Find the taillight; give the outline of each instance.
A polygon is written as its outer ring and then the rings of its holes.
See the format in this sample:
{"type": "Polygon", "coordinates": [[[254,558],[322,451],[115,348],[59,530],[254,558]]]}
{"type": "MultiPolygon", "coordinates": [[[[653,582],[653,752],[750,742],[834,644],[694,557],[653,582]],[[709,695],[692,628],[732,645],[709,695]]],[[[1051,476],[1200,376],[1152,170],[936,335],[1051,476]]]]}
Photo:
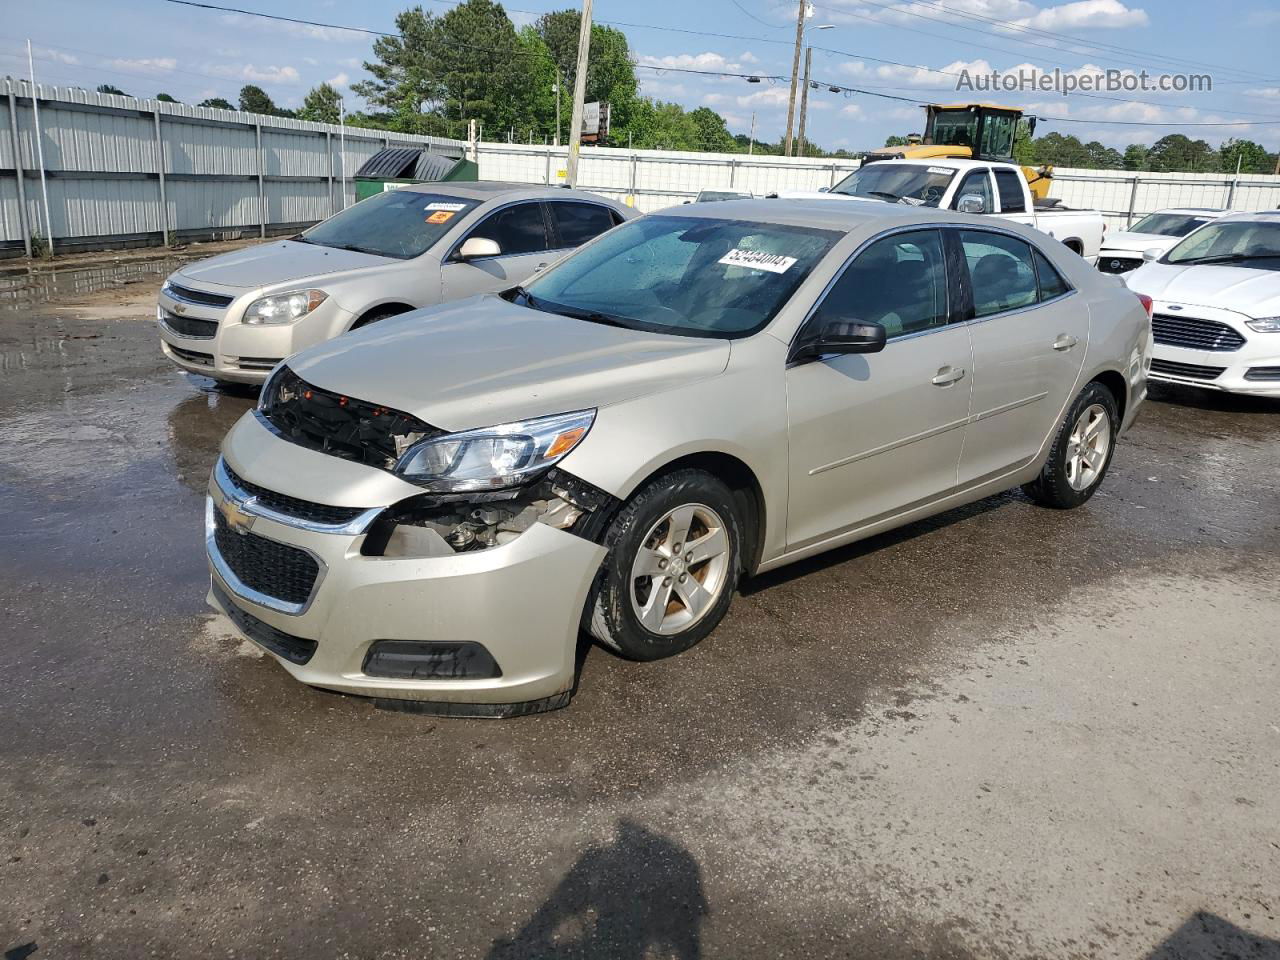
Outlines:
{"type": "Polygon", "coordinates": [[[1151,320],[1153,316],[1153,311],[1154,303],[1152,298],[1138,292],[1136,295],[1143,307],[1147,315],[1149,320],[1151,320]]]}

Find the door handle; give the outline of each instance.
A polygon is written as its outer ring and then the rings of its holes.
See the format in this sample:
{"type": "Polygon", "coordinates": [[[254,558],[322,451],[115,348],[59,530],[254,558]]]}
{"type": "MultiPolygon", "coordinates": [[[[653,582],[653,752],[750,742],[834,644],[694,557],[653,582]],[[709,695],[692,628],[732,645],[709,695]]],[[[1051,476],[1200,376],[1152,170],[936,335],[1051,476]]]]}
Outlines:
{"type": "Polygon", "coordinates": [[[1052,344],[1053,349],[1057,351],[1066,351],[1071,349],[1080,342],[1076,337],[1064,334],[1059,336],[1052,344]]]}
{"type": "Polygon", "coordinates": [[[541,271],[548,266],[547,261],[539,264],[535,267],[533,272],[536,273],[541,271]]]}
{"type": "Polygon", "coordinates": [[[937,374],[932,378],[931,382],[935,385],[946,387],[959,381],[966,375],[966,371],[962,368],[955,368],[948,366],[941,367],[937,374]]]}

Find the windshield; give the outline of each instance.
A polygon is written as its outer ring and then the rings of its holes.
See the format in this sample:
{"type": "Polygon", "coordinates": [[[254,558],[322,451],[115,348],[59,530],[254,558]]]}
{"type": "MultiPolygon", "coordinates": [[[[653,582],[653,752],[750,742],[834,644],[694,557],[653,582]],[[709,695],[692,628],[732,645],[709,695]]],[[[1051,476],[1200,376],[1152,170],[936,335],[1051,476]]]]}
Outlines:
{"type": "Polygon", "coordinates": [[[394,258],[407,259],[421,255],[454,226],[459,218],[478,205],[479,201],[444,195],[405,190],[391,190],[372,196],[335,215],[304,232],[299,239],[305,242],[394,258]]]}
{"type": "Polygon", "coordinates": [[[746,336],[766,326],[842,234],[838,232],[747,221],[675,216],[648,216],[615,228],[528,284],[524,302],[536,309],[634,329],[697,337],[730,338],[746,336]]]}
{"type": "Polygon", "coordinates": [[[1183,214],[1153,213],[1143,218],[1131,228],[1130,232],[1136,233],[1182,237],[1201,226],[1212,221],[1211,217],[1183,214]]]}
{"type": "Polygon", "coordinates": [[[831,189],[831,193],[843,194],[919,206],[937,207],[957,171],[944,167],[876,162],[861,167],[831,189]]]}
{"type": "Polygon", "coordinates": [[[1247,262],[1250,268],[1280,270],[1280,222],[1247,221],[1220,221],[1209,224],[1184,239],[1171,249],[1165,258],[1165,262],[1175,264],[1247,262]]]}

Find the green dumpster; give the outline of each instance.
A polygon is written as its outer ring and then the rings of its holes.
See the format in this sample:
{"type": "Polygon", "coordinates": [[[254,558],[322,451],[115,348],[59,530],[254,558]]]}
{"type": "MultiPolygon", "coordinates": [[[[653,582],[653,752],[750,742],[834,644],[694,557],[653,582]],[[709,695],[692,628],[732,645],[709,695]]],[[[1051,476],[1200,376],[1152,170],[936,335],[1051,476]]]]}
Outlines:
{"type": "Polygon", "coordinates": [[[383,149],[368,160],[356,171],[354,178],[357,201],[381,192],[410,184],[426,182],[473,182],[478,180],[478,165],[464,157],[431,152],[424,146],[397,146],[383,149]]]}

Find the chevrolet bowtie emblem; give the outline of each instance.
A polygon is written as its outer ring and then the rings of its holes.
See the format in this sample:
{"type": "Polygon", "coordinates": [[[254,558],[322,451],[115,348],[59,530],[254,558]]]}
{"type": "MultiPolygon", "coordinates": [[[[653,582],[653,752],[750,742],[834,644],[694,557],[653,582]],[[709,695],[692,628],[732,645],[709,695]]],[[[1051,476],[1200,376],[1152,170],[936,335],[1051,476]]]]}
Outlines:
{"type": "Polygon", "coordinates": [[[174,304],[172,308],[172,312],[179,315],[185,314],[187,307],[181,304],[174,304]]]}
{"type": "Polygon", "coordinates": [[[219,512],[230,529],[241,535],[247,534],[252,528],[254,516],[246,511],[240,503],[229,499],[224,499],[216,505],[219,512]]]}

